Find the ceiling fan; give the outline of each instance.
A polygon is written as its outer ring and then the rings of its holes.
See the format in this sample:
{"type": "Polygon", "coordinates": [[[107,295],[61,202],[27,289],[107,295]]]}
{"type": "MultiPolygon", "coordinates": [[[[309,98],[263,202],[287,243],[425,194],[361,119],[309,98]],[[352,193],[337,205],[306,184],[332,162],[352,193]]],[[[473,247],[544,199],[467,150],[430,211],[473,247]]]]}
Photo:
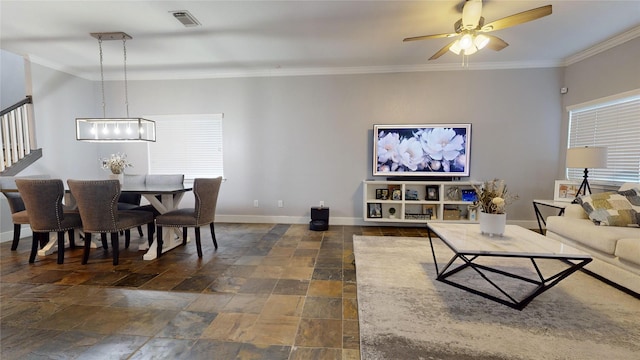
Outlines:
{"type": "Polygon", "coordinates": [[[519,13],[485,24],[482,16],[482,0],[466,0],[462,9],[462,18],[457,21],[454,25],[455,33],[427,35],[405,38],[403,42],[430,39],[455,37],[458,36],[459,38],[445,46],[428,59],[435,60],[444,54],[448,51],[452,51],[456,54],[470,55],[485,47],[498,51],[503,49],[508,46],[508,43],[498,37],[486,34],[489,32],[504,29],[540,18],[552,14],[552,5],[548,5],[536,8],[519,13]]]}

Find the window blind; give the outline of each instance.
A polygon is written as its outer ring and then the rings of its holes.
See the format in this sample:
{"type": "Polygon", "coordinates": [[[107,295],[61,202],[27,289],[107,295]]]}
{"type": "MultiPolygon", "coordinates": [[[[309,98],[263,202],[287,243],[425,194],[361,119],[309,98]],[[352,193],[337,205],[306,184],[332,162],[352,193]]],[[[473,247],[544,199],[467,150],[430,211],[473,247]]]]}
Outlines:
{"type": "MultiPolygon", "coordinates": [[[[607,148],[607,169],[589,169],[589,180],[608,182],[640,182],[640,91],[635,91],[618,96],[588,103],[569,108],[569,132],[568,147],[602,146],[607,148]]],[[[583,177],[584,169],[567,169],[567,178],[580,181],[583,177]]]]}
{"type": "Polygon", "coordinates": [[[171,174],[180,173],[185,175],[185,180],[192,180],[199,177],[212,177],[223,176],[223,139],[222,124],[223,114],[207,114],[203,115],[159,115],[147,117],[156,121],[156,143],[148,143],[149,151],[149,172],[153,174],[171,174]]]}

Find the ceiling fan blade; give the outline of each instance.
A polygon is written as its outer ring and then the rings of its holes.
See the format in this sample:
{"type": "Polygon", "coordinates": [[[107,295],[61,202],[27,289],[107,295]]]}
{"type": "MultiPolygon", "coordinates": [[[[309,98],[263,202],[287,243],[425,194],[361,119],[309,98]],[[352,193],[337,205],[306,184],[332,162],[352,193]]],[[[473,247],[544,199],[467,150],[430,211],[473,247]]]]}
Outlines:
{"type": "Polygon", "coordinates": [[[462,19],[462,23],[464,28],[469,30],[474,29],[478,26],[482,11],[482,0],[468,0],[464,3],[463,10],[462,19]]]}
{"type": "Polygon", "coordinates": [[[492,22],[483,26],[481,29],[482,32],[486,32],[498,30],[510,27],[537,19],[552,14],[552,5],[547,5],[537,8],[533,9],[509,16],[492,22]]]}
{"type": "Polygon", "coordinates": [[[442,48],[428,59],[429,60],[434,60],[440,57],[446,53],[453,44],[455,41],[448,44],[442,48]]]}
{"type": "Polygon", "coordinates": [[[403,43],[404,42],[429,39],[443,38],[452,37],[457,35],[459,34],[454,33],[452,33],[447,34],[442,34],[426,35],[422,36],[410,37],[403,39],[403,43]]]}
{"type": "Polygon", "coordinates": [[[490,40],[486,47],[495,51],[499,51],[503,49],[508,46],[510,45],[500,38],[495,36],[485,34],[484,36],[487,36],[490,40]]]}

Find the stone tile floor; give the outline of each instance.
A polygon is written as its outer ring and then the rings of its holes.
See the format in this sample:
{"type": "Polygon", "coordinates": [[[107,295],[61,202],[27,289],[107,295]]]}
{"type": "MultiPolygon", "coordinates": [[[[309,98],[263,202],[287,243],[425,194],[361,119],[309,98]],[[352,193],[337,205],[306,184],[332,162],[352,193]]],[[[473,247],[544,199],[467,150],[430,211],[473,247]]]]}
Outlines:
{"type": "MultiPolygon", "coordinates": [[[[82,248],[66,249],[64,265],[57,265],[55,254],[38,258],[35,264],[28,264],[31,238],[22,238],[17,251],[11,251],[9,242],[0,244],[0,359],[328,359],[360,359],[355,266],[353,262],[353,235],[426,236],[426,228],[335,226],[324,232],[309,231],[307,225],[261,224],[216,224],[216,235],[220,249],[214,250],[208,229],[202,229],[204,258],[198,259],[194,243],[174,249],[154,261],[144,261],[134,246],[120,252],[120,265],[112,266],[110,250],[93,249],[88,265],[81,265],[82,248]]],[[[132,244],[139,240],[132,231],[132,244]]]]}

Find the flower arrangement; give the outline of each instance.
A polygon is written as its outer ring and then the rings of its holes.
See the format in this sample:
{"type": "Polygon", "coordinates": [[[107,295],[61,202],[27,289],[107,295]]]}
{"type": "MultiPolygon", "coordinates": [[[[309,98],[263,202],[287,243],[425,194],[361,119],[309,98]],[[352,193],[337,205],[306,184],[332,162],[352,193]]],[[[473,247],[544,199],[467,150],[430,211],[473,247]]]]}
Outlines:
{"type": "Polygon", "coordinates": [[[480,187],[473,185],[477,195],[477,201],[473,203],[477,207],[479,207],[482,212],[490,214],[504,214],[506,206],[518,198],[518,195],[509,194],[504,180],[495,179],[490,181],[485,181],[480,187]]]}
{"type": "Polygon", "coordinates": [[[126,167],[132,167],[133,165],[126,160],[126,154],[122,153],[118,153],[116,154],[111,154],[110,158],[101,159],[102,164],[102,168],[106,170],[106,169],[110,170],[114,174],[121,174],[126,167]]]}

